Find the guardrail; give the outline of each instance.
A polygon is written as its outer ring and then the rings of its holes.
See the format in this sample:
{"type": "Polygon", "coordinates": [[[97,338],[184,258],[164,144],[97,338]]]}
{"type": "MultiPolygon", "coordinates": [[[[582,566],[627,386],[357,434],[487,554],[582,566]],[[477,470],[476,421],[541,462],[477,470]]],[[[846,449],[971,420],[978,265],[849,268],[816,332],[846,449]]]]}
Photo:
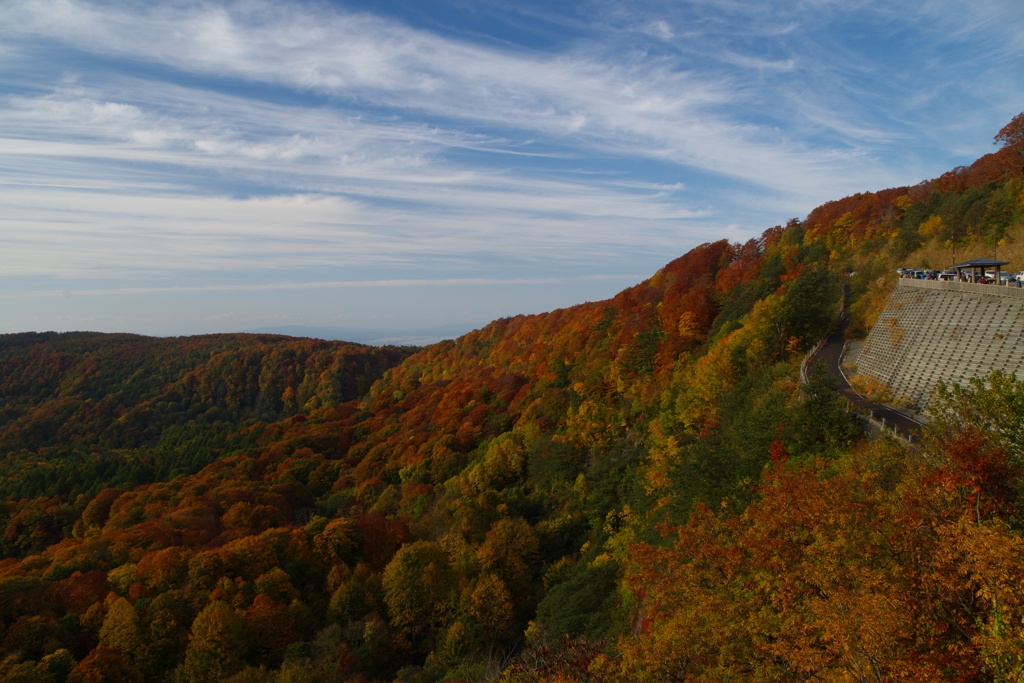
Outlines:
{"type": "Polygon", "coordinates": [[[1019,299],[1024,299],[1024,287],[994,285],[932,280],[921,280],[906,278],[902,278],[897,281],[897,286],[904,286],[925,289],[969,293],[975,293],[1019,299]]]}
{"type": "Polygon", "coordinates": [[[827,336],[820,339],[815,345],[803,358],[800,365],[800,370],[799,372],[801,385],[806,384],[809,380],[807,374],[807,364],[811,357],[823,346],[827,339],[827,336]]]}
{"type": "Polygon", "coordinates": [[[876,418],[873,410],[860,408],[847,399],[846,404],[847,411],[855,416],[855,418],[868,424],[864,426],[873,426],[879,432],[890,436],[906,444],[913,444],[913,435],[904,436],[891,425],[887,425],[884,416],[880,419],[876,418]]]}

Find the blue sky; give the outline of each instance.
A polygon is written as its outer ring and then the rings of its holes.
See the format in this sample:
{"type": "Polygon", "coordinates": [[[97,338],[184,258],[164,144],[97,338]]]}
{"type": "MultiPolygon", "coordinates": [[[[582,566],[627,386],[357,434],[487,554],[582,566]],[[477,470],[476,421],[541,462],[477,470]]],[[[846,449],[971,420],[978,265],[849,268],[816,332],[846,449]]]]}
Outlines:
{"type": "Polygon", "coordinates": [[[832,198],[929,179],[992,150],[992,135],[1024,106],[1024,4],[1018,0],[914,1],[749,0],[524,2],[397,0],[338,2],[91,2],[87,0],[6,0],[0,4],[0,332],[77,329],[179,335],[298,325],[359,330],[473,329],[495,318],[607,298],[702,242],[725,238],[742,241],[832,198]]]}

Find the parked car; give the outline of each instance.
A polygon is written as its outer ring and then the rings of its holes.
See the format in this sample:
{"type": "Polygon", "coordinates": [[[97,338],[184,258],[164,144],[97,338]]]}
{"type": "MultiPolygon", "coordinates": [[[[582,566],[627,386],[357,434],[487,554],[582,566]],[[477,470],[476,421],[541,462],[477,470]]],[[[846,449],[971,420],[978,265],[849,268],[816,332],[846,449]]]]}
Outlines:
{"type": "Polygon", "coordinates": [[[955,271],[945,270],[940,272],[938,276],[938,280],[945,281],[953,281],[956,279],[956,275],[955,271]]]}

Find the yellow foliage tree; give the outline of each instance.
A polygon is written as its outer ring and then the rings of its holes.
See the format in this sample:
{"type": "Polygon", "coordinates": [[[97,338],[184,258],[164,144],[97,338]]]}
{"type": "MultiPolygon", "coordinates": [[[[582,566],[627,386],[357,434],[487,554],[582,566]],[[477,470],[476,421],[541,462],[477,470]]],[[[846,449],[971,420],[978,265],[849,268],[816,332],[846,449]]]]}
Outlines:
{"type": "Polygon", "coordinates": [[[193,622],[189,646],[182,669],[182,678],[190,683],[213,683],[234,674],[243,667],[243,657],[246,649],[244,628],[242,620],[232,607],[223,601],[213,601],[203,609],[193,622]]]}
{"type": "Polygon", "coordinates": [[[512,597],[504,583],[497,575],[488,574],[479,578],[470,598],[470,613],[474,620],[484,628],[491,640],[497,640],[511,626],[514,614],[512,597]]]}
{"type": "Polygon", "coordinates": [[[122,597],[110,606],[99,632],[99,643],[104,646],[118,649],[128,662],[133,662],[142,645],[142,640],[139,622],[135,609],[129,601],[122,597]]]}
{"type": "Polygon", "coordinates": [[[478,552],[477,556],[484,568],[496,572],[508,586],[512,586],[516,591],[525,590],[531,581],[540,559],[540,545],[536,532],[530,524],[521,518],[504,518],[495,522],[478,552]]]}
{"type": "Polygon", "coordinates": [[[438,543],[418,541],[400,548],[385,569],[382,581],[385,601],[392,623],[414,634],[430,629],[442,622],[450,607],[455,577],[447,554],[438,543]]]}
{"type": "Polygon", "coordinates": [[[918,229],[919,234],[926,239],[930,239],[938,235],[943,226],[943,222],[940,216],[934,215],[922,222],[918,229]]]}

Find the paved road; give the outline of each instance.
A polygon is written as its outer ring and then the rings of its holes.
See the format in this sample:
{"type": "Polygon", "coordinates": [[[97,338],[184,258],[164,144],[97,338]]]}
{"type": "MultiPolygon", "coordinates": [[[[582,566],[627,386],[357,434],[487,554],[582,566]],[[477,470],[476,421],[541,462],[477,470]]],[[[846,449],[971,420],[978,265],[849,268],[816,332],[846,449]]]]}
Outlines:
{"type": "Polygon", "coordinates": [[[837,330],[832,333],[821,347],[810,359],[809,365],[820,360],[825,362],[829,372],[836,378],[841,394],[848,398],[853,404],[863,409],[874,411],[875,419],[884,420],[886,426],[893,428],[903,437],[916,440],[922,424],[884,405],[870,401],[855,392],[844,377],[839,367],[845,340],[845,331],[848,321],[844,316],[837,330]]]}

